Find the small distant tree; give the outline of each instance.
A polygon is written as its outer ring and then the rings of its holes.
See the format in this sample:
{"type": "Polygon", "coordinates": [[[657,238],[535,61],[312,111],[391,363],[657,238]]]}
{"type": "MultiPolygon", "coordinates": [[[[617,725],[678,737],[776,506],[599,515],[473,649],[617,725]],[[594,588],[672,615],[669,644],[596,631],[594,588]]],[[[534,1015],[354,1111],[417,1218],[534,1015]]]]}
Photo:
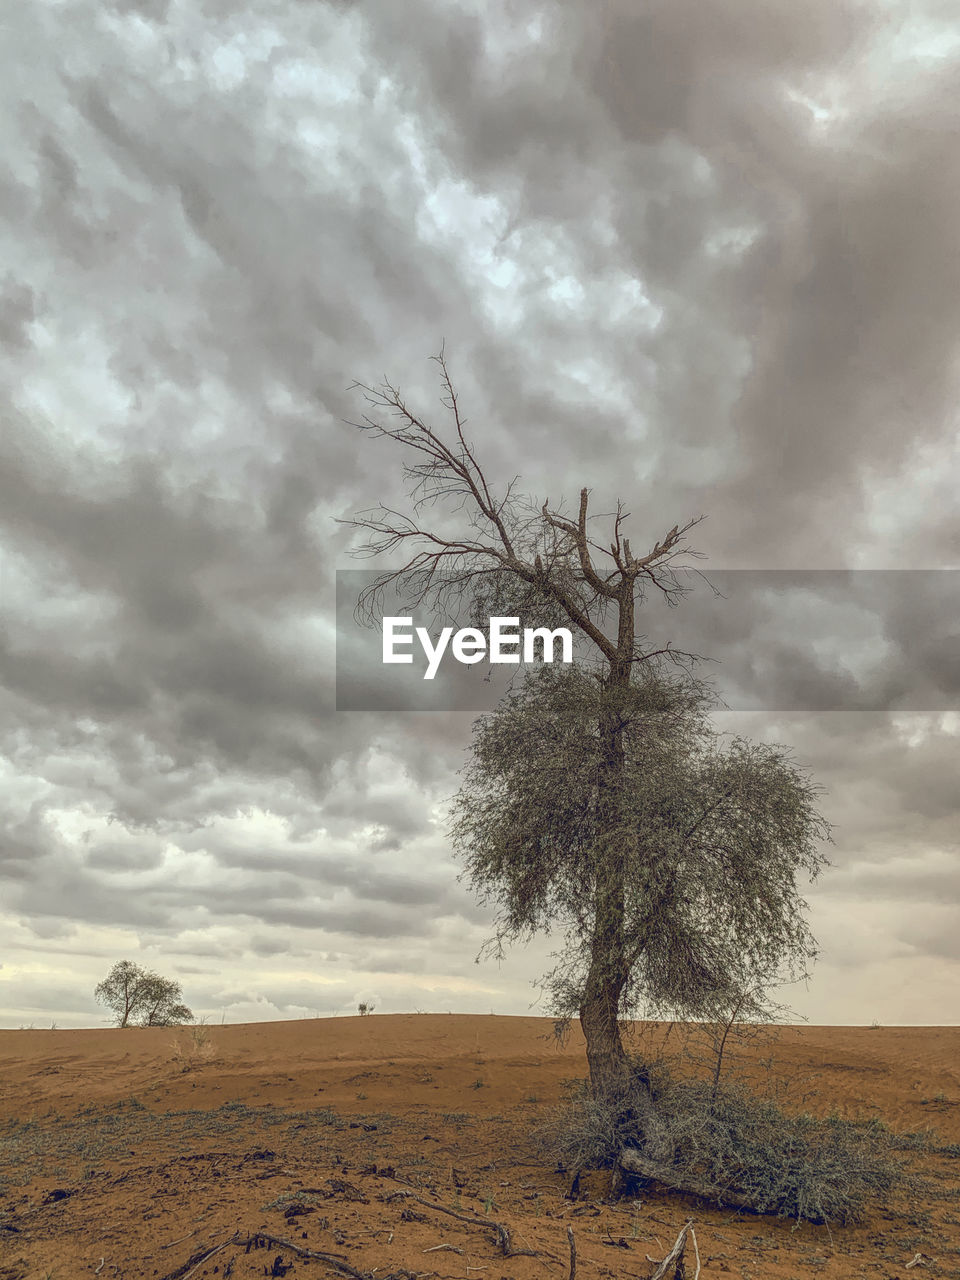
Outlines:
{"type": "Polygon", "coordinates": [[[376,1007],[365,1002],[360,1002],[358,1005],[358,1012],[362,1017],[372,1013],[376,1007]]]}
{"type": "Polygon", "coordinates": [[[181,1025],[192,1020],[193,1013],[182,1001],[181,984],[144,969],[129,961],[119,961],[108,975],[95,989],[95,998],[112,1010],[116,1026],[168,1026],[181,1025]]]}
{"type": "Polygon", "coordinates": [[[180,1025],[193,1020],[193,1013],[182,1001],[182,990],[180,984],[152,973],[147,978],[144,1003],[145,1015],[141,1025],[156,1026],[169,1026],[180,1025]]]}

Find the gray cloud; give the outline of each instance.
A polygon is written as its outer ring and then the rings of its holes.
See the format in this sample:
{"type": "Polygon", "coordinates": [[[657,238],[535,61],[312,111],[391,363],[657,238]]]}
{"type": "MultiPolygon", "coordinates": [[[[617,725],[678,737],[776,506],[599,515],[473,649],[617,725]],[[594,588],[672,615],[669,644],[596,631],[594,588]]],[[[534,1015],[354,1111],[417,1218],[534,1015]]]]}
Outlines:
{"type": "MultiPolygon", "coordinates": [[[[0,397],[5,428],[0,436],[0,740],[3,909],[8,934],[0,1017],[96,1021],[88,991],[120,953],[183,965],[209,1009],[269,1018],[310,1003],[312,966],[331,984],[327,1012],[375,995],[381,1007],[525,1008],[542,952],[529,950],[498,972],[471,965],[488,917],[457,882],[443,834],[443,808],[469,740],[469,713],[335,710],[334,570],[355,567],[340,518],[377,502],[404,504],[400,459],[344,424],[363,410],[349,384],[389,375],[437,422],[442,418],[430,355],[443,337],[473,435],[493,479],[557,501],[591,484],[598,512],[626,499],[636,546],[696,513],[707,568],[953,568],[957,563],[955,397],[958,44],[950,11],[930,3],[695,4],[511,5],[290,5],[254,0],[232,9],[159,0],[24,7],[1,54],[5,171],[0,177],[0,397]],[[244,976],[252,955],[268,970],[261,988],[244,976]]],[[[941,696],[957,678],[952,599],[918,575],[908,587],[840,603],[831,653],[813,651],[807,618],[756,599],[711,618],[703,647],[750,653],[748,688],[830,692],[835,711],[725,713],[724,724],[792,744],[827,787],[838,869],[810,895],[828,963],[847,954],[842,910],[857,912],[859,965],[957,964],[954,935],[894,906],[956,895],[956,724],[941,696]],[[869,680],[854,662],[877,653],[869,680]]],[[[857,1016],[814,983],[808,1006],[842,1020],[857,1016]]]]}

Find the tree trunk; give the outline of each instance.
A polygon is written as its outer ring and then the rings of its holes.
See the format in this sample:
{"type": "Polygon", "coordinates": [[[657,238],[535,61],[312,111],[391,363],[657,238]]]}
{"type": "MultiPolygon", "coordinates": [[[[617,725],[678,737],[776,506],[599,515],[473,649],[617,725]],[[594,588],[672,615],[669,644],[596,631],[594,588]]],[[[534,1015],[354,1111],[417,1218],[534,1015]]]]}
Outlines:
{"type": "Polygon", "coordinates": [[[580,1022],[586,1042],[586,1049],[592,1089],[596,1098],[620,1095],[625,1091],[629,1077],[629,1068],[620,1033],[618,1015],[623,983],[616,966],[616,957],[607,954],[601,940],[595,947],[580,1009],[580,1022]]]}
{"type": "Polygon", "coordinates": [[[619,1162],[620,1168],[626,1172],[656,1182],[669,1189],[691,1194],[713,1203],[760,1213],[764,1211],[758,1207],[757,1197],[738,1190],[713,1184],[659,1162],[646,1158],[642,1152],[630,1146],[626,1146],[620,1151],[619,1162]]]}
{"type": "Polygon", "coordinates": [[[620,1000],[629,975],[624,943],[625,899],[623,867],[625,831],[622,824],[622,804],[624,765],[623,729],[619,714],[617,693],[630,686],[630,663],[614,663],[603,686],[610,699],[602,704],[599,728],[601,751],[597,804],[598,832],[594,873],[594,914],[590,965],[581,1003],[580,1022],[585,1037],[592,1090],[596,1098],[624,1095],[629,1085],[630,1072],[619,1029],[620,1000]]]}

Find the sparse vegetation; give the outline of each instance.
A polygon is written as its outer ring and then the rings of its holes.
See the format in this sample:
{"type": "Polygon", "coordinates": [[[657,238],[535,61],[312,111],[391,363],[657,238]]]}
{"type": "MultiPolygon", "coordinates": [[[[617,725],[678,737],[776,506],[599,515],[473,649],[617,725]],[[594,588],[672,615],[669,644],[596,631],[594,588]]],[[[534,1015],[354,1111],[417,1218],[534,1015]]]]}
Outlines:
{"type": "MultiPolygon", "coordinates": [[[[401,1115],[380,1112],[396,1100],[397,1081],[415,1081],[421,1072],[394,1047],[396,1070],[373,1072],[362,1083],[371,1100],[369,1113],[355,1104],[350,1070],[332,1067],[323,1085],[336,1088],[337,1107],[290,1109],[289,1102],[314,1075],[311,1063],[294,1072],[287,1046],[276,1042],[271,1065],[259,1060],[253,1073],[209,1072],[205,1084],[247,1091],[199,1109],[167,1109],[171,1094],[191,1099],[190,1079],[152,1076],[153,1043],[129,1057],[138,1083],[108,1074],[98,1087],[56,1094],[63,1081],[30,1074],[38,1098],[61,1098],[62,1114],[24,1102],[0,1119],[0,1235],[25,1251],[19,1274],[42,1276],[52,1232],[60,1233],[57,1258],[71,1276],[103,1253],[99,1240],[109,1229],[128,1266],[150,1275],[158,1257],[144,1258],[156,1242],[161,1215],[174,1215],[184,1228],[163,1233],[170,1246],[167,1280],[195,1266],[201,1243],[185,1233],[197,1225],[219,1245],[239,1226],[238,1249],[275,1222],[277,1245],[260,1269],[295,1239],[304,1249],[343,1252],[362,1274],[414,1275],[439,1240],[470,1254],[476,1247],[478,1225],[491,1233],[508,1214],[514,1249],[559,1258],[568,1224],[575,1231],[583,1262],[623,1260],[619,1271],[649,1275],[643,1256],[660,1257],[686,1217],[696,1214],[706,1271],[725,1258],[730,1272],[752,1271],[758,1251],[780,1250],[778,1275],[804,1275],[810,1257],[857,1254],[863,1269],[896,1274],[917,1253],[951,1260],[957,1220],[957,1146],[929,1134],[893,1135],[881,1121],[789,1114],[737,1092],[724,1069],[718,1098],[713,1098],[713,1061],[663,1024],[629,1030],[632,1064],[657,1062],[648,1084],[667,1132],[675,1182],[719,1182],[709,1197],[732,1210],[721,1218],[663,1196],[663,1188],[631,1175],[623,1189],[639,1193],[626,1208],[611,1201],[609,1165],[618,1158],[616,1142],[600,1150],[568,1105],[559,1134],[568,1148],[573,1136],[598,1167],[584,1167],[574,1205],[569,1201],[571,1161],[558,1170],[554,1145],[548,1166],[529,1145],[531,1109],[518,1101],[535,1089],[546,1105],[557,1096],[554,1051],[546,1048],[541,1063],[491,1055],[484,1075],[491,1094],[517,1086],[518,1104],[500,1116],[403,1107],[401,1115]],[[765,1193],[768,1211],[803,1220],[823,1216],[832,1227],[783,1232],[739,1211],[745,1150],[764,1176],[746,1190],[765,1193]],[[886,1186],[869,1231],[845,1240],[832,1224],[855,1218],[865,1177],[868,1195],[886,1186]],[[906,1160],[931,1180],[922,1197],[895,1198],[906,1160]],[[130,1201],[143,1204],[143,1214],[130,1219],[130,1201]]],[[[880,1103],[898,1096],[885,1064],[883,1076],[867,1063],[806,1106],[853,1106],[875,1079],[880,1103]]],[[[471,1046],[457,1041],[437,1063],[444,1105],[470,1087],[471,1046]]],[[[790,1034],[775,1079],[790,1079],[788,1097],[798,1096],[793,1071],[807,1071],[808,1053],[795,1054],[790,1034]]],[[[194,1030],[203,1046],[203,1023],[166,1036],[190,1047],[194,1030]]],[[[73,1061],[66,1045],[50,1050],[50,1066],[73,1061]]],[[[942,1082],[931,1069],[921,1092],[933,1096],[942,1082]]],[[[227,1275],[234,1244],[213,1261],[227,1275]]],[[[759,1059],[748,1054],[744,1068],[766,1075],[759,1059]]],[[[581,1080],[578,1104],[595,1101],[581,1080]]],[[[364,1041],[342,1023],[336,1034],[364,1041]]],[[[600,1135],[618,1131],[601,1116],[600,1135]]],[[[215,1026],[209,1034],[219,1050],[222,1034],[215,1026]]],[[[580,1070],[579,1055],[569,1054],[570,1070],[580,1070]]]]}
{"type": "Polygon", "coordinates": [[[914,1185],[903,1152],[915,1149],[919,1135],[897,1135],[879,1120],[850,1120],[835,1114],[821,1118],[806,1112],[791,1115],[772,1099],[755,1096],[740,1082],[680,1079],[662,1062],[652,1069],[648,1064],[635,1065],[641,1086],[619,1099],[599,1099],[584,1085],[541,1126],[537,1136],[542,1152],[576,1174],[589,1168],[608,1168],[634,1179],[659,1182],[735,1208],[820,1223],[842,1224],[858,1220],[871,1202],[878,1198],[885,1202],[914,1185]]]}
{"type": "Polygon", "coordinates": [[[205,1019],[201,1019],[200,1023],[196,1024],[187,1031],[185,1035],[178,1035],[173,1042],[173,1056],[180,1066],[181,1070],[185,1072],[204,1062],[210,1062],[216,1053],[211,1040],[211,1035],[205,1019]]]}

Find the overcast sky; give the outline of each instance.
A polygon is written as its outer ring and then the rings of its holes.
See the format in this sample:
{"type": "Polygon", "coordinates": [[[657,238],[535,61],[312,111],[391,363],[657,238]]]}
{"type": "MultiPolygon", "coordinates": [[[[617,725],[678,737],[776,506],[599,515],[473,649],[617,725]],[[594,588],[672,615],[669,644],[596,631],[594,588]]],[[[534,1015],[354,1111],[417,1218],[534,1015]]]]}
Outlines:
{"type": "MultiPolygon", "coordinates": [[[[957,420],[960,187],[960,37],[955,3],[908,0],[655,0],[298,2],[294,0],[34,0],[1,18],[0,598],[0,1025],[102,1025],[92,987],[123,957],[176,977],[196,1014],[236,1021],[353,1013],[360,999],[386,1010],[528,1013],[551,941],[475,966],[491,917],[458,882],[444,817],[471,734],[469,712],[337,711],[334,676],[335,570],[357,568],[341,518],[379,501],[405,504],[399,454],[345,425],[363,409],[350,383],[388,377],[440,425],[435,353],[443,341],[474,441],[493,478],[557,503],[589,485],[598,511],[624,498],[635,552],[694,515],[702,569],[940,570],[960,568],[957,420]]],[[[960,973],[957,611],[932,575],[901,574],[832,623],[827,648],[804,642],[803,608],[729,609],[716,615],[718,647],[755,646],[755,666],[804,685],[842,673],[834,701],[723,712],[720,726],[789,746],[827,790],[823,810],[836,825],[833,867],[807,895],[822,954],[809,986],[788,997],[814,1023],[956,1023],[960,973]],[[861,657],[872,644],[889,691],[920,669],[923,697],[858,698],[857,667],[844,664],[844,636],[861,657]]]]}

